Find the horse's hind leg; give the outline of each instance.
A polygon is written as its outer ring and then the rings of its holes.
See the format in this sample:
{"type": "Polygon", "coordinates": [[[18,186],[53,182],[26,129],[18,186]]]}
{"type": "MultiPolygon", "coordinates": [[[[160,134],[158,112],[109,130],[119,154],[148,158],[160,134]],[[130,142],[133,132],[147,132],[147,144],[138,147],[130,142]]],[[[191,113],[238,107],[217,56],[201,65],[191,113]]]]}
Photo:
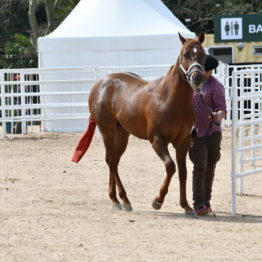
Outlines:
{"type": "Polygon", "coordinates": [[[121,157],[125,150],[127,146],[129,134],[120,126],[116,124],[116,125],[106,132],[102,133],[105,146],[106,150],[106,161],[109,167],[109,196],[113,203],[113,208],[126,210],[127,211],[131,211],[132,209],[131,205],[129,201],[125,190],[120,179],[118,172],[118,165],[121,157]],[[122,207],[118,200],[116,194],[116,187],[117,187],[119,195],[122,201],[122,207]]]}
{"type": "MultiPolygon", "coordinates": [[[[111,171],[109,171],[109,191],[108,193],[111,200],[112,200],[113,206],[112,208],[116,210],[122,210],[122,207],[117,197],[116,192],[116,185],[114,177],[111,171]]],[[[107,156],[106,157],[107,159],[107,156]]]]}
{"type": "Polygon", "coordinates": [[[189,139],[183,143],[181,147],[177,147],[176,150],[176,156],[178,168],[179,177],[180,189],[180,203],[181,207],[185,209],[185,213],[186,212],[192,211],[192,208],[188,205],[186,193],[186,188],[187,174],[186,161],[186,157],[190,143],[190,136],[189,139]]]}
{"type": "Polygon", "coordinates": [[[176,169],[175,164],[170,155],[168,149],[167,145],[161,138],[156,136],[156,138],[155,136],[151,142],[151,143],[154,149],[158,155],[163,161],[164,162],[167,174],[163,183],[160,189],[159,195],[153,200],[152,204],[153,208],[159,210],[161,207],[164,201],[165,197],[168,192],[169,185],[173,175],[174,174],[176,169]]]}

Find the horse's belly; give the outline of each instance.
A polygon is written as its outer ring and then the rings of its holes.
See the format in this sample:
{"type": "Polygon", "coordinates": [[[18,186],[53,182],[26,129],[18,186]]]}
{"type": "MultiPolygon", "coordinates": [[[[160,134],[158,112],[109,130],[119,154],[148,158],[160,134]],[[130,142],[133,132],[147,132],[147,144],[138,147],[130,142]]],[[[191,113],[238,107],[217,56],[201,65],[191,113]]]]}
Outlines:
{"type": "Polygon", "coordinates": [[[121,126],[129,133],[141,139],[148,139],[147,133],[147,129],[146,124],[143,120],[139,120],[136,118],[130,117],[126,117],[128,118],[119,119],[118,117],[118,120],[121,126]]]}
{"type": "Polygon", "coordinates": [[[129,133],[141,139],[143,139],[148,140],[148,136],[147,136],[146,132],[134,130],[131,132],[129,133]]]}

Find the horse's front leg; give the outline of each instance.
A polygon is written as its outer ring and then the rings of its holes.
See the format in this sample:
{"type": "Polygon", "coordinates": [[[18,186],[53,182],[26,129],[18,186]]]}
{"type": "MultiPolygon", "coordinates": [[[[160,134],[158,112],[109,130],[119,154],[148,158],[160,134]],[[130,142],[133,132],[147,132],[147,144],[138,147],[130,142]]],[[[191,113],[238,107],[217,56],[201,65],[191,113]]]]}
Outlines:
{"type": "Polygon", "coordinates": [[[165,164],[166,172],[167,173],[164,181],[160,189],[159,195],[153,200],[152,205],[154,209],[159,210],[161,207],[164,201],[165,197],[168,192],[168,188],[172,177],[176,170],[176,167],[174,162],[170,156],[166,142],[158,136],[154,136],[151,142],[152,146],[158,155],[164,163],[165,164]]]}
{"type": "Polygon", "coordinates": [[[186,213],[192,211],[192,208],[188,205],[186,189],[187,173],[186,161],[186,157],[188,150],[190,146],[190,136],[188,136],[188,137],[181,146],[179,146],[175,147],[174,143],[173,145],[176,149],[176,156],[178,168],[179,177],[180,189],[180,204],[182,208],[184,208],[186,213]]]}

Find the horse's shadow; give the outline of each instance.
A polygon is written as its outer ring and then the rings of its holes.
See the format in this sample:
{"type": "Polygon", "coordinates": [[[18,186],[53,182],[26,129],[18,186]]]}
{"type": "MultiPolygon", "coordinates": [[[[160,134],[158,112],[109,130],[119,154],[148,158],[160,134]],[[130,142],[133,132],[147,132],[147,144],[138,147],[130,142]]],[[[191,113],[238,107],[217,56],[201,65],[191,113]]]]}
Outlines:
{"type": "Polygon", "coordinates": [[[142,214],[157,216],[162,217],[168,219],[191,219],[202,220],[208,222],[216,222],[237,223],[251,223],[249,224],[258,223],[262,223],[262,216],[240,214],[232,215],[230,213],[224,212],[216,212],[216,216],[200,216],[186,215],[183,213],[176,213],[157,211],[140,211],[141,215],[142,214]]]}

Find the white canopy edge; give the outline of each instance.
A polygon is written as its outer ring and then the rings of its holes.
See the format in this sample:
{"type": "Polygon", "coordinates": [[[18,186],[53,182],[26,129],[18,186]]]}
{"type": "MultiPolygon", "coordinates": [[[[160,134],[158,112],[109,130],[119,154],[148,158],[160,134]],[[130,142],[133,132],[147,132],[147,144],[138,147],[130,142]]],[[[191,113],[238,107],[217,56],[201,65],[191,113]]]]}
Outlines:
{"type": "MultiPolygon", "coordinates": [[[[124,50],[135,50],[167,48],[177,48],[178,42],[180,42],[177,35],[158,35],[132,36],[110,37],[58,37],[54,38],[44,37],[38,39],[38,45],[39,51],[44,52],[61,52],[70,50],[85,51],[87,50],[92,51],[97,51],[101,50],[105,51],[124,50]],[[151,41],[148,40],[151,38],[151,41]]],[[[187,38],[192,38],[192,33],[182,33],[183,36],[187,38]]]]}

